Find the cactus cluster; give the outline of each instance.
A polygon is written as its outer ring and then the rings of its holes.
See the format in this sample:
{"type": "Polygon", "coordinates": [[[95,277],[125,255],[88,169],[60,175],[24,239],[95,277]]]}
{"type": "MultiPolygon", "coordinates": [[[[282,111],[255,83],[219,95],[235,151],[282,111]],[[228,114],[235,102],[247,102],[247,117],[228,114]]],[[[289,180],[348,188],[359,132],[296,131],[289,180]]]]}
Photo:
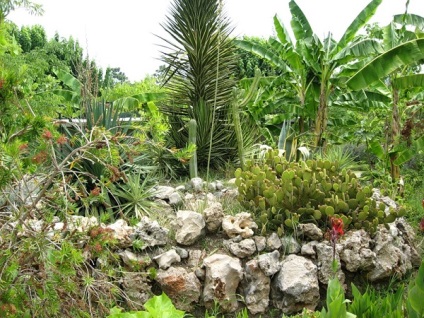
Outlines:
{"type": "Polygon", "coordinates": [[[385,224],[393,222],[397,217],[402,216],[406,211],[402,208],[398,210],[391,209],[389,214],[385,214],[385,205],[371,199],[372,191],[368,186],[362,187],[353,172],[339,169],[338,163],[320,160],[311,160],[296,162],[289,162],[283,157],[279,155],[278,150],[269,150],[265,154],[263,162],[259,164],[252,161],[247,161],[244,169],[237,169],[235,173],[239,195],[238,199],[244,207],[252,211],[255,216],[255,221],[265,230],[276,230],[283,233],[285,228],[293,229],[299,223],[313,222],[322,228],[326,227],[329,217],[337,217],[342,219],[346,229],[350,228],[363,229],[371,233],[375,232],[378,224],[385,224]]]}

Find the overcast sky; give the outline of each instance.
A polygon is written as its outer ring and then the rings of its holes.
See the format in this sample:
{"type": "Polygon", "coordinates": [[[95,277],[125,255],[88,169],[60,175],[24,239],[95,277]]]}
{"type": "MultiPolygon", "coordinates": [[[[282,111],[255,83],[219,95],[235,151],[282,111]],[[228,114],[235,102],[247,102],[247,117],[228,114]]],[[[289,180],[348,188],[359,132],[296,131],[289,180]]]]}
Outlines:
{"type": "MultiPolygon", "coordinates": [[[[44,14],[40,17],[31,16],[25,11],[21,9],[11,13],[7,18],[20,26],[38,24],[43,25],[50,39],[56,31],[63,37],[73,36],[86,49],[86,53],[102,67],[120,67],[131,81],[141,80],[148,74],[152,74],[162,64],[159,60],[161,42],[155,35],[165,35],[160,25],[168,14],[172,0],[123,0],[119,1],[103,0],[34,0],[33,2],[43,4],[44,14]]],[[[261,36],[267,38],[273,34],[273,16],[277,14],[286,27],[290,29],[290,21],[289,0],[224,0],[224,7],[235,28],[234,35],[240,35],[261,36]]],[[[315,33],[322,38],[331,31],[338,40],[346,29],[363,8],[368,4],[370,0],[297,0],[297,3],[306,15],[315,33]]],[[[406,0],[383,0],[371,22],[378,22],[383,26],[389,23],[393,15],[404,13],[406,0]]],[[[408,12],[424,16],[424,0],[410,0],[408,12]]]]}

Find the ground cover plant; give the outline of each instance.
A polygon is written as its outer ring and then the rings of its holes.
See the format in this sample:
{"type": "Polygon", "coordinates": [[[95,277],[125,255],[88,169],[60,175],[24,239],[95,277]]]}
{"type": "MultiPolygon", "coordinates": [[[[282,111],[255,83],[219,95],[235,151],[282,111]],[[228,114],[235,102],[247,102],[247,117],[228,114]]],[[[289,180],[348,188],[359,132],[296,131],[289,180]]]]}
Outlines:
{"type": "MultiPolygon", "coordinates": [[[[120,219],[135,225],[146,216],[160,222],[173,214],[151,200],[154,186],[177,184],[199,175],[209,182],[215,174],[226,180],[235,177],[239,201],[221,198],[230,215],[246,210],[252,213],[261,233],[295,234],[299,223],[313,223],[328,234],[335,254],[335,243],[344,230],[361,229],[373,234],[379,226],[403,217],[415,228],[417,245],[422,249],[424,233],[424,149],[423,74],[419,72],[424,60],[424,17],[407,13],[396,15],[388,26],[365,25],[384,0],[372,0],[352,23],[337,43],[330,35],[322,40],[315,35],[301,9],[295,1],[290,0],[291,24],[296,41],[291,40],[283,23],[275,16],[276,36],[269,39],[233,38],[223,2],[216,0],[175,0],[164,24],[165,29],[175,41],[165,40],[164,66],[156,75],[138,83],[129,83],[119,68],[108,68],[104,74],[94,61],[85,56],[77,41],[56,36],[49,40],[41,26],[19,28],[7,19],[8,12],[20,6],[41,14],[41,8],[30,1],[0,1],[0,317],[183,317],[191,314],[176,308],[165,294],[152,295],[150,300],[135,300],[123,291],[124,278],[129,270],[115,253],[122,248],[108,229],[98,224],[87,225],[83,232],[67,221],[72,217],[89,217],[104,223],[120,219]],[[385,210],[371,199],[374,187],[401,204],[402,208],[385,210]],[[62,222],[60,233],[52,227],[62,222]],[[367,35],[356,35],[363,26],[367,35]]],[[[423,317],[424,262],[419,269],[413,269],[408,282],[397,282],[397,292],[380,292],[375,287],[351,286],[352,297],[348,296],[336,276],[330,280],[322,310],[313,312],[305,310],[294,317],[396,317],[423,317]]],[[[133,268],[149,282],[154,281],[156,267],[142,260],[134,263],[133,268]]],[[[233,314],[223,314],[218,306],[203,312],[206,317],[249,317],[246,307],[233,314]]],[[[145,242],[139,240],[131,246],[134,251],[143,250],[145,242]]],[[[282,317],[281,311],[271,309],[267,317],[282,317]]],[[[208,246],[210,252],[222,246],[208,246]]]]}

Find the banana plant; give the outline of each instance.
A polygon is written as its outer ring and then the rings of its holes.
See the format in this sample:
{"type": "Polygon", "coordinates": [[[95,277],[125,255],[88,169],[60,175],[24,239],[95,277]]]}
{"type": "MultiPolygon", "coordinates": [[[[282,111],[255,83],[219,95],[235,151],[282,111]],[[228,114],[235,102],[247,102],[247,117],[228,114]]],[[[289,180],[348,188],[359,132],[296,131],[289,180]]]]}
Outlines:
{"type": "Polygon", "coordinates": [[[337,88],[343,85],[343,78],[339,76],[339,70],[348,64],[348,62],[368,56],[372,52],[378,51],[378,44],[371,39],[364,39],[358,43],[355,37],[358,31],[366,24],[376,11],[382,0],[372,0],[359,14],[348,27],[338,42],[330,34],[322,41],[315,35],[305,15],[295,1],[291,0],[289,6],[292,16],[291,25],[296,41],[292,41],[287,30],[277,17],[273,19],[278,40],[270,39],[272,49],[245,41],[238,41],[237,45],[241,48],[254,53],[265,59],[282,71],[281,77],[289,77],[293,88],[297,94],[299,109],[304,111],[311,118],[315,118],[314,137],[314,147],[325,146],[325,136],[329,115],[329,109],[335,97],[333,92],[337,92],[337,88]]]}
{"type": "MultiPolygon", "coordinates": [[[[424,18],[417,15],[405,14],[395,16],[394,21],[384,28],[382,44],[384,51],[368,61],[353,74],[346,82],[347,86],[353,90],[367,89],[389,98],[391,107],[387,121],[390,122],[384,150],[376,140],[370,143],[373,152],[383,157],[387,157],[390,163],[390,169],[392,180],[397,180],[400,176],[400,165],[410,159],[415,151],[424,149],[423,135],[418,137],[409,147],[401,143],[401,124],[402,114],[408,111],[405,103],[400,100],[400,96],[407,91],[415,95],[424,93],[424,74],[419,74],[415,70],[424,64],[424,18]],[[413,26],[416,31],[409,31],[405,25],[413,26]]],[[[420,100],[412,95],[412,100],[420,100]]],[[[422,108],[422,103],[418,102],[418,107],[422,108]]]]}

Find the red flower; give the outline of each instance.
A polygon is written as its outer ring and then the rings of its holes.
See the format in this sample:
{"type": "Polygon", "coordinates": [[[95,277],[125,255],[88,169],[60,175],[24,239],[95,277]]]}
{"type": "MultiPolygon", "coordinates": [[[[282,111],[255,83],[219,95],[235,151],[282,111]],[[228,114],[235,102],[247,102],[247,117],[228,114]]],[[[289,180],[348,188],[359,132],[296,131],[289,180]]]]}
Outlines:
{"type": "Polygon", "coordinates": [[[331,224],[331,228],[332,234],[333,234],[337,235],[337,237],[344,235],[344,232],[343,225],[344,227],[343,220],[339,218],[332,217],[330,220],[331,224]]]}
{"type": "Polygon", "coordinates": [[[42,138],[46,140],[51,140],[53,138],[52,133],[48,130],[44,130],[43,135],[42,133],[42,138]]]}
{"type": "Polygon", "coordinates": [[[98,187],[96,186],[95,188],[90,191],[92,192],[90,192],[92,196],[99,196],[101,191],[100,187],[98,187]]]}
{"type": "Polygon", "coordinates": [[[56,141],[58,143],[56,144],[62,145],[66,143],[67,143],[68,139],[63,135],[62,135],[58,137],[56,141]]]}

